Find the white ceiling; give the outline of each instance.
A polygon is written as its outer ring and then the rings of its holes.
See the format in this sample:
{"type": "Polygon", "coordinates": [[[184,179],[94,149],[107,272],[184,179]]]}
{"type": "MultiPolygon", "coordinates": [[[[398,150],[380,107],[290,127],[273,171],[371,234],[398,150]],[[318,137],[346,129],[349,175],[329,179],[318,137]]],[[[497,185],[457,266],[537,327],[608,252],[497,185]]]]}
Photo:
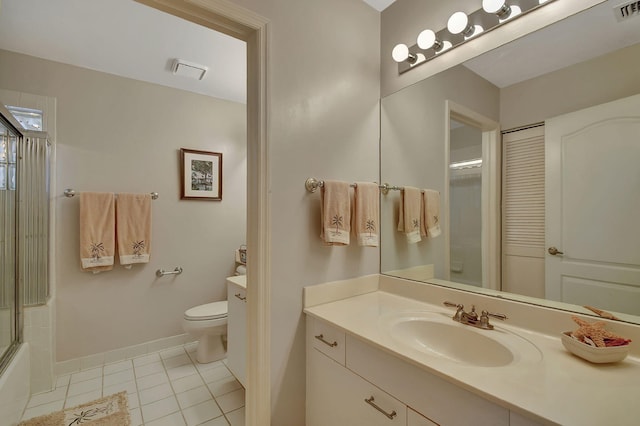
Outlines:
{"type": "Polygon", "coordinates": [[[617,22],[610,2],[604,2],[557,23],[465,62],[465,66],[500,88],[533,78],[640,42],[640,18],[636,17],[622,22],[617,22]]]}
{"type": "MultiPolygon", "coordinates": [[[[244,42],[156,10],[131,0],[0,0],[0,48],[29,55],[180,89],[242,103],[246,103],[246,47],[244,42]],[[177,58],[207,66],[209,70],[202,81],[174,75],[171,71],[172,61],[177,58]]],[[[395,0],[364,0],[376,10],[382,10],[395,0]]]]}
{"type": "Polygon", "coordinates": [[[0,0],[0,49],[4,49],[126,77],[155,83],[242,103],[246,103],[246,47],[244,42],[129,0],[0,0]],[[208,66],[208,72],[202,81],[171,74],[171,64],[175,57],[208,66]]]}
{"type": "Polygon", "coordinates": [[[385,9],[391,4],[395,2],[395,0],[364,0],[365,2],[375,9],[379,11],[383,11],[385,9]]]}

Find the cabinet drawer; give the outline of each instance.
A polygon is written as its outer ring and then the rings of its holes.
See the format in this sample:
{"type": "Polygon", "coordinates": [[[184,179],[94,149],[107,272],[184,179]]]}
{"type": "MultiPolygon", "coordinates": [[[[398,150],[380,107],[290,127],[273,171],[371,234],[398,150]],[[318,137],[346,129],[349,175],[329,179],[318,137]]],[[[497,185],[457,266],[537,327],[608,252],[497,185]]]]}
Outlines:
{"type": "Polygon", "coordinates": [[[509,426],[509,410],[493,403],[473,393],[460,388],[428,372],[367,344],[360,340],[351,336],[347,336],[346,367],[368,381],[383,388],[389,393],[431,420],[441,425],[472,426],[482,425],[509,426]]]}
{"type": "Polygon", "coordinates": [[[306,426],[407,426],[406,405],[391,396],[347,369],[312,347],[308,352],[306,422],[306,426]]]}
{"type": "Polygon", "coordinates": [[[315,348],[333,359],[343,365],[345,364],[345,333],[323,321],[311,317],[307,317],[307,329],[308,341],[314,349],[315,348]]]}

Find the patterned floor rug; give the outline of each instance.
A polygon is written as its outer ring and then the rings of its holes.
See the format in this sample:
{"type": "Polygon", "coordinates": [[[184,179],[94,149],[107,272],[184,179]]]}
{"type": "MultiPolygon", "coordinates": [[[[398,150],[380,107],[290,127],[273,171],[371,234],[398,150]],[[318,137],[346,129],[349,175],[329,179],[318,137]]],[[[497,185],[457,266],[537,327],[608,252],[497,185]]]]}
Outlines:
{"type": "Polygon", "coordinates": [[[20,423],[18,426],[76,426],[80,425],[95,426],[130,426],[130,419],[127,406],[127,396],[126,392],[121,392],[71,408],[66,409],[31,419],[20,423]]]}

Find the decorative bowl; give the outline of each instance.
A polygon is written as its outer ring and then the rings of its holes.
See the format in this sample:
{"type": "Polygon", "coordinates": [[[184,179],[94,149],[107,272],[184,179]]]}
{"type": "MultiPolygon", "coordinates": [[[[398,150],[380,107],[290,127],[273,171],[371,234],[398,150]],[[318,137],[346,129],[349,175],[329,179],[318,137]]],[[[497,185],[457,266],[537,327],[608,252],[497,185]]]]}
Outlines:
{"type": "Polygon", "coordinates": [[[627,355],[629,351],[629,344],[620,346],[602,347],[594,347],[579,341],[571,337],[571,331],[566,331],[561,334],[562,343],[567,350],[577,356],[593,363],[611,363],[623,360],[627,355]]]}

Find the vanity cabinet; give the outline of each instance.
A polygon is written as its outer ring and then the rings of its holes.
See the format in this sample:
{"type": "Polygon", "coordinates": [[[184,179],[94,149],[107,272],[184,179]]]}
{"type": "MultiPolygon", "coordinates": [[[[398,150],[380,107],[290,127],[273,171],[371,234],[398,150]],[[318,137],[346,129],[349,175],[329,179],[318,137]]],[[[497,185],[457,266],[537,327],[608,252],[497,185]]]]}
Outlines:
{"type": "Polygon", "coordinates": [[[453,425],[532,426],[536,424],[523,417],[430,373],[391,354],[377,348],[318,319],[307,316],[307,426],[362,425],[391,425],[414,426],[453,425]],[[364,400],[372,397],[379,410],[364,400]],[[316,338],[322,333],[325,343],[316,338]]]}
{"type": "Polygon", "coordinates": [[[309,372],[307,379],[307,426],[379,426],[406,425],[406,405],[386,393],[377,387],[358,376],[316,349],[311,347],[308,354],[309,372]]]}
{"type": "Polygon", "coordinates": [[[227,365],[230,370],[243,387],[246,387],[246,288],[243,287],[231,281],[227,281],[228,318],[227,331],[227,365]]]}

